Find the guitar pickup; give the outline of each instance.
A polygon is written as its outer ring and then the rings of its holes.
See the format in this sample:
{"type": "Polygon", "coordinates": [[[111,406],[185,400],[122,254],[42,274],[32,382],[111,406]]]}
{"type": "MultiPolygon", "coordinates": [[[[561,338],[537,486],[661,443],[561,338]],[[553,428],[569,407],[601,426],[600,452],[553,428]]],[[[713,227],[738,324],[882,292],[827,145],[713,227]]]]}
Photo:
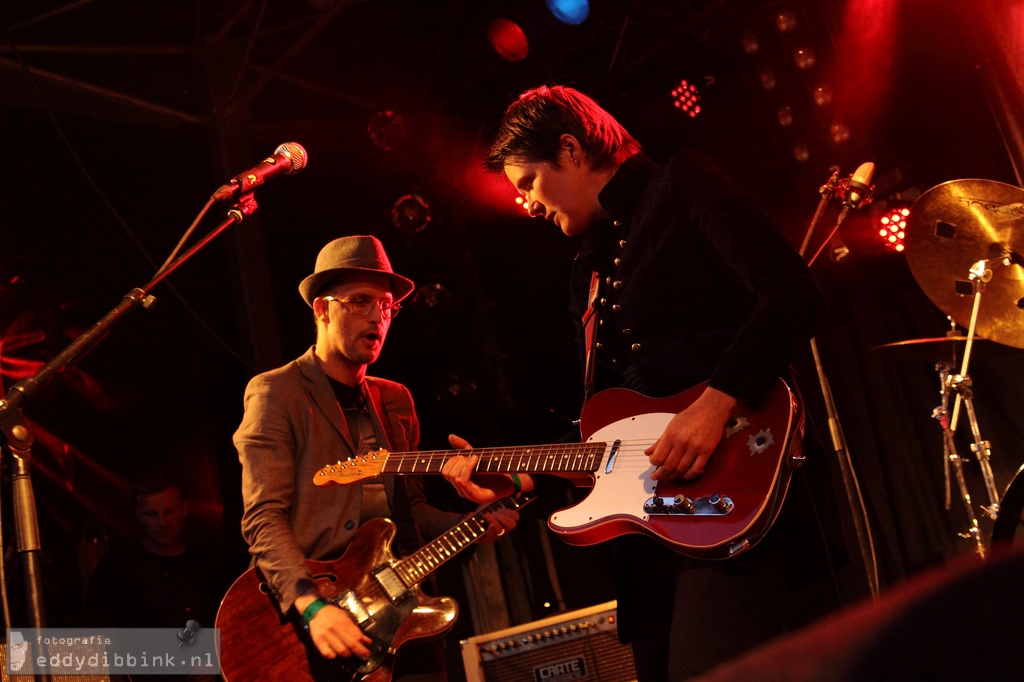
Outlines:
{"type": "Polygon", "coordinates": [[[393,604],[397,604],[404,600],[411,594],[408,588],[391,565],[387,564],[383,564],[371,573],[393,604]]]}
{"type": "Polygon", "coordinates": [[[683,495],[671,496],[656,496],[648,499],[643,506],[644,513],[651,516],[664,515],[721,516],[731,512],[735,505],[731,498],[717,494],[695,498],[689,498],[683,495]]]}

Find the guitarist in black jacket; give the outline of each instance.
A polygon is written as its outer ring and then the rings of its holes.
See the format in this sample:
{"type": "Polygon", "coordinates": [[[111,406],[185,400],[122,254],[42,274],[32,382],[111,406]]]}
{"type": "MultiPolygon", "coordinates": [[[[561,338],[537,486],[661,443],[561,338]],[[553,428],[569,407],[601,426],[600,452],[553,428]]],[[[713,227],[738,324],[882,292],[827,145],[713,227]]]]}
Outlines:
{"type": "MultiPolygon", "coordinates": [[[[640,144],[608,113],[587,96],[569,87],[551,86],[526,91],[508,108],[485,165],[490,171],[504,174],[533,216],[551,220],[564,234],[582,240],[573,268],[570,302],[577,325],[587,396],[611,387],[628,388],[650,397],[668,397],[706,380],[708,387],[670,421],[662,434],[646,450],[655,480],[694,479],[704,471],[738,403],[756,407],[815,332],[824,313],[824,299],[810,271],[769,217],[704,155],[685,151],[661,167],[642,154],[640,144]]],[[[754,548],[726,561],[694,560],[639,534],[617,539],[619,634],[633,646],[640,682],[678,681],[700,673],[794,626],[792,589],[817,577],[825,555],[822,536],[789,508],[800,506],[790,499],[772,531],[754,548]]],[[[448,460],[443,471],[462,496],[481,502],[535,484],[529,476],[471,475],[475,457],[448,460]]],[[[452,445],[464,448],[465,441],[453,436],[452,445]]]]}

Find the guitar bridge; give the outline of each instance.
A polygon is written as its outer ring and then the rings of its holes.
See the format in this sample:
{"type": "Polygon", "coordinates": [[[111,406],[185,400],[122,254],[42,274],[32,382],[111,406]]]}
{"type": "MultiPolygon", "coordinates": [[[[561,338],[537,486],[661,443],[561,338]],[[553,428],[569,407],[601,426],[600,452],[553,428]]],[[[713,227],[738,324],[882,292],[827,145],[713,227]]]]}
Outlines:
{"type": "Polygon", "coordinates": [[[644,513],[651,516],[664,515],[721,516],[728,514],[734,509],[734,503],[731,498],[717,494],[692,499],[682,495],[672,496],[656,496],[648,499],[643,506],[644,513]]]}

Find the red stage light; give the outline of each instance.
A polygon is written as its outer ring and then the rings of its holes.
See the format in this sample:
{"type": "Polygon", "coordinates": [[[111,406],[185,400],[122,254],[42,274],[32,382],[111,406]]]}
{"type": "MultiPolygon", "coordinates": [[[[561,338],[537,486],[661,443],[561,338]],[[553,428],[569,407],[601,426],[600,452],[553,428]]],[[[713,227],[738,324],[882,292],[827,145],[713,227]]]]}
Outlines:
{"type": "Polygon", "coordinates": [[[496,52],[508,61],[520,61],[527,56],[529,49],[528,40],[523,30],[515,23],[507,19],[501,18],[492,21],[488,28],[488,38],[496,52]]]}
{"type": "Polygon", "coordinates": [[[891,204],[885,214],[881,216],[879,234],[886,246],[902,253],[905,247],[904,243],[906,222],[910,214],[910,206],[902,202],[891,204]]]}
{"type": "Polygon", "coordinates": [[[700,94],[696,86],[683,79],[671,92],[674,102],[674,106],[693,118],[702,110],[698,103],[701,98],[700,94]]]}

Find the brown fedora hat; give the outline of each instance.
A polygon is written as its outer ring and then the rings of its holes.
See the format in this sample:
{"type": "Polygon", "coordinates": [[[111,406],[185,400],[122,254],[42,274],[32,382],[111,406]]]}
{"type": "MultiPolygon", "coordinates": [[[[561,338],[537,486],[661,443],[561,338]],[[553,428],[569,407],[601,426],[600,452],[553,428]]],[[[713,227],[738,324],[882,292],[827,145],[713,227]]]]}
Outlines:
{"type": "Polygon", "coordinates": [[[414,290],[414,283],[410,280],[394,273],[382,244],[376,237],[370,236],[358,235],[338,238],[330,242],[322,248],[317,257],[313,274],[303,279],[298,288],[301,295],[310,307],[320,290],[333,279],[346,272],[372,272],[386,275],[391,282],[392,292],[396,301],[402,300],[414,290]]]}

